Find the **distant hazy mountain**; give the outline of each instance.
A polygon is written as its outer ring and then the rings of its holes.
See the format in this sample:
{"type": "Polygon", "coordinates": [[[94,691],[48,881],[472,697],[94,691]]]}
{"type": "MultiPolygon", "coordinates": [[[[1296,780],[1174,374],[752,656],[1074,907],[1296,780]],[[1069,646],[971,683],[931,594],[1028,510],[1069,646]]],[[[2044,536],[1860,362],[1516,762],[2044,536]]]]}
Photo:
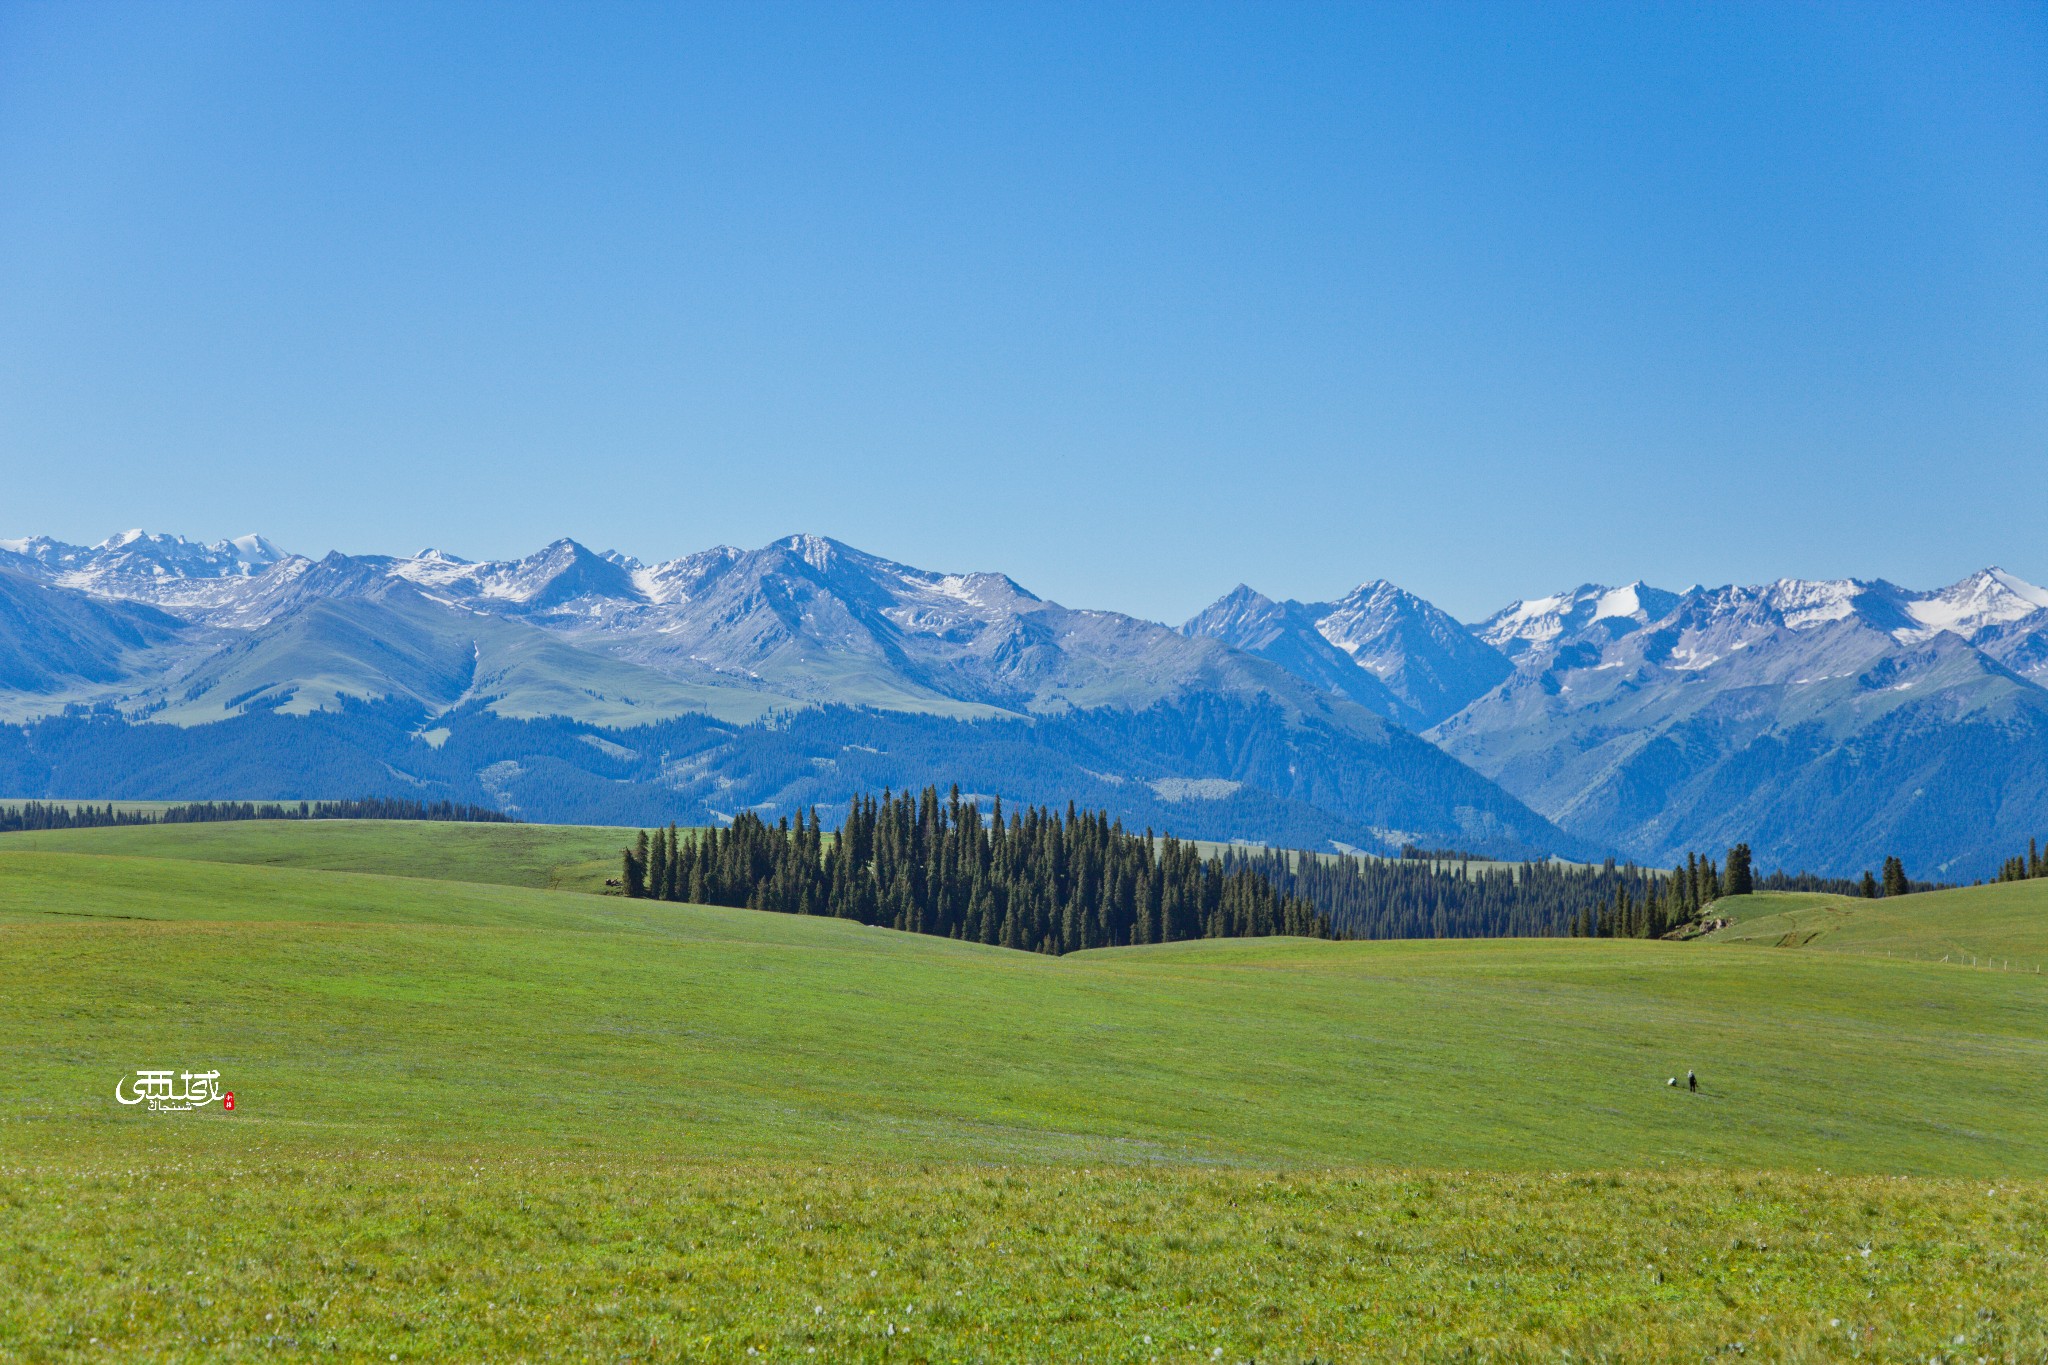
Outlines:
{"type": "Polygon", "coordinates": [[[1540,651],[1566,635],[1575,638],[1587,630],[1617,635],[1659,618],[1676,604],[1679,595],[1650,587],[1639,581],[1618,589],[1586,584],[1567,593],[1514,603],[1475,627],[1474,634],[1512,660],[1533,651],[1540,651]]]}
{"type": "Polygon", "coordinates": [[[1452,715],[1507,677],[1513,669],[1504,653],[1477,638],[1459,622],[1431,604],[1383,580],[1375,580],[1332,603],[1276,603],[1242,585],[1181,627],[1185,634],[1219,639],[1287,667],[1307,680],[1344,695],[1401,724],[1422,728],[1452,715]]]}
{"type": "Polygon", "coordinates": [[[723,547],[654,566],[563,540],[519,561],[472,563],[430,549],[411,557],[287,555],[256,536],[208,546],[134,531],[88,548],[39,539],[0,544],[41,620],[71,620],[94,645],[72,668],[0,687],[0,701],[14,717],[56,716],[85,702],[101,709],[87,732],[55,723],[31,729],[15,764],[17,795],[70,781],[73,789],[141,795],[123,764],[148,772],[149,795],[330,795],[347,774],[384,770],[384,785],[508,803],[563,819],[636,808],[688,817],[844,797],[845,757],[812,722],[792,727],[791,714],[810,707],[866,707],[945,721],[938,729],[895,723],[896,758],[859,769],[894,785],[976,779],[993,795],[1096,795],[1131,820],[1159,818],[1179,832],[1384,848],[1412,840],[1528,852],[1585,850],[1493,784],[1386,719],[1384,688],[1370,709],[1226,643],[1111,612],[1074,610],[1040,599],[1000,574],[936,574],[887,561],[824,538],[798,535],[751,552],[723,547]],[[537,758],[523,749],[541,731],[501,723],[559,718],[588,740],[537,758]],[[647,727],[688,719],[688,753],[646,752],[647,727]],[[88,751],[100,768],[65,769],[88,751]],[[809,735],[801,757],[781,737],[809,735]],[[643,766],[613,773],[627,751],[643,766]]]}
{"type": "Polygon", "coordinates": [[[1003,575],[929,573],[809,535],[746,551],[724,546],[654,565],[562,540],[518,561],[471,562],[431,549],[409,557],[288,554],[255,535],[211,545],[133,531],[88,548],[42,539],[0,542],[0,718],[21,722],[96,706],[100,718],[25,729],[12,770],[19,795],[63,778],[95,792],[147,772],[151,795],[357,795],[345,773],[566,818],[655,809],[688,819],[842,796],[845,782],[975,781],[993,795],[1084,798],[1189,833],[1377,848],[1408,841],[1522,850],[1617,852],[1657,862],[1747,839],[1763,862],[1850,872],[1897,852],[1917,875],[1979,876],[2048,824],[2048,591],[1994,568],[1933,592],[1852,580],[1688,590],[1592,585],[1517,603],[1470,627],[1384,580],[1329,602],[1276,601],[1241,585],[1178,630],[1112,612],[1075,610],[1041,599],[1003,575]],[[872,755],[834,743],[855,711],[871,707],[872,755]],[[330,748],[285,754],[313,732],[330,748]]]}
{"type": "Polygon", "coordinates": [[[1405,699],[1316,629],[1317,608],[1296,602],[1274,602],[1242,584],[1181,627],[1184,635],[1216,639],[1275,663],[1327,691],[1350,698],[1383,717],[1411,722],[1417,717],[1405,699]]]}
{"type": "Polygon", "coordinates": [[[1594,585],[1515,603],[1469,629],[1392,584],[1371,582],[1337,603],[1276,602],[1242,586],[1183,626],[1283,665],[1307,682],[1425,731],[1426,735],[1580,838],[1657,862],[1746,839],[1768,863],[1852,870],[1898,852],[1926,875],[1981,875],[2048,821],[2048,591],[1991,568],[1944,589],[1921,592],[1885,583],[1784,581],[1763,587],[1672,592],[1644,584],[1594,585]]]}
{"type": "Polygon", "coordinates": [[[1477,626],[1478,635],[1516,658],[1512,679],[1437,726],[1430,737],[1574,832],[1657,860],[1746,838],[1770,861],[1848,869],[1898,851],[1926,875],[1977,875],[1995,865],[1992,854],[2048,829],[2048,692],[2040,687],[2048,628],[2048,593],[1992,568],[1939,591],[1916,592],[1883,582],[1786,580],[1759,587],[1664,592],[1638,584],[1617,590],[1594,586],[1512,606],[1477,626]]]}
{"type": "Polygon", "coordinates": [[[82,592],[47,586],[32,577],[32,565],[0,554],[0,716],[28,714],[49,709],[48,698],[115,694],[121,685],[167,664],[189,632],[184,623],[152,608],[131,602],[104,602],[82,592]]]}

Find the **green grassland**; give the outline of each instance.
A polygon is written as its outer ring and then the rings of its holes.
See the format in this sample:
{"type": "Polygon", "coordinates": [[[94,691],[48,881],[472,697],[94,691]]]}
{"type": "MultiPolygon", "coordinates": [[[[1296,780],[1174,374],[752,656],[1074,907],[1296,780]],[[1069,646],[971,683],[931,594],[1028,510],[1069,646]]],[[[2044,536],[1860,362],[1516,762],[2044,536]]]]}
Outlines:
{"type": "Polygon", "coordinates": [[[0,851],[57,851],[373,873],[461,882],[571,890],[601,890],[605,879],[619,874],[621,848],[632,840],[636,831],[604,827],[411,821],[314,820],[285,822],[237,821],[31,832],[0,835],[0,851]]]}
{"type": "Polygon", "coordinates": [[[2039,1361],[2048,1345],[2039,1281],[2048,1250],[2048,1204],[2039,1185],[1717,1173],[1517,1176],[1497,1173],[750,1163],[644,1164],[607,1158],[442,1160],[377,1152],[318,1159],[241,1158],[230,1165],[106,1158],[0,1169],[14,1294],[0,1298],[0,1354],[31,1360],[131,1359],[1001,1361],[1899,1361],[2039,1361]]]}
{"type": "Polygon", "coordinates": [[[1884,956],[2034,973],[2048,969],[2048,911],[2043,898],[2048,881],[2036,880],[1982,886],[1878,900],[1809,894],[1777,893],[1720,900],[1709,911],[1716,916],[1734,913],[1734,922],[1711,936],[1713,942],[1795,947],[1825,952],[1884,956]]]}
{"type": "Polygon", "coordinates": [[[130,814],[159,814],[170,808],[187,803],[170,800],[110,800],[86,801],[61,798],[33,798],[0,798],[0,810],[18,810],[25,805],[34,804],[67,808],[76,811],[86,809],[100,811],[110,806],[117,811],[130,814]]]}
{"type": "MultiPolygon", "coordinates": [[[[300,832],[284,837],[267,821],[237,821],[173,827],[143,826],[0,834],[0,847],[22,850],[65,851],[356,871],[569,890],[601,890],[604,880],[619,872],[619,850],[639,833],[627,828],[522,824],[461,824],[401,821],[331,820],[295,822],[300,832]]],[[[1439,871],[1461,868],[1473,873],[1518,871],[1523,864],[1470,860],[1432,862],[1439,871]]],[[[1244,845],[1204,840],[1189,840],[1206,857],[1244,851],[1244,845]]],[[[115,802],[116,809],[159,814],[174,802],[115,802]]],[[[1294,854],[1334,862],[1340,854],[1294,854]]],[[[1582,866],[1553,859],[1558,867],[1582,866]]],[[[1372,861],[1388,861],[1376,855],[1361,855],[1372,861]]]]}
{"type": "Polygon", "coordinates": [[[164,827],[0,836],[0,1282],[0,1357],[205,1359],[316,1350],[344,1358],[540,1358],[1111,1359],[1659,1359],[1735,1348],[1772,1359],[2048,1359],[2048,1322],[2035,1286],[2048,1276],[2048,978],[1902,953],[1916,900],[1941,912],[1938,936],[2022,945],[2048,915],[2048,882],[1883,902],[1894,921],[1812,952],[1734,941],[1205,942],[1047,958],[827,921],[570,893],[621,833],[366,821],[164,827]],[[219,1068],[238,1110],[153,1115],[113,1103],[115,1078],[149,1066],[219,1068]],[[1698,1096],[1664,1084],[1690,1067],[1705,1081],[1698,1096]]]}
{"type": "Polygon", "coordinates": [[[1815,893],[1765,891],[1742,896],[1724,897],[1710,903],[1707,914],[1710,918],[1725,919],[1737,924],[1824,904],[1842,903],[1845,898],[1815,893]]]}

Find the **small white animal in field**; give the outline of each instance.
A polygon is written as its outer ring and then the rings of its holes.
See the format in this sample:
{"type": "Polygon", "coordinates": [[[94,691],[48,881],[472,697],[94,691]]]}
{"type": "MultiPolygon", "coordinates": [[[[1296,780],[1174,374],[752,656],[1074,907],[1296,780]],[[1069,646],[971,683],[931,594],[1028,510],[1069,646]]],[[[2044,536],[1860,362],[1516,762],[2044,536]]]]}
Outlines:
{"type": "Polygon", "coordinates": [[[1675,1087],[1677,1083],[1675,1077],[1667,1079],[1667,1087],[1675,1087]]]}

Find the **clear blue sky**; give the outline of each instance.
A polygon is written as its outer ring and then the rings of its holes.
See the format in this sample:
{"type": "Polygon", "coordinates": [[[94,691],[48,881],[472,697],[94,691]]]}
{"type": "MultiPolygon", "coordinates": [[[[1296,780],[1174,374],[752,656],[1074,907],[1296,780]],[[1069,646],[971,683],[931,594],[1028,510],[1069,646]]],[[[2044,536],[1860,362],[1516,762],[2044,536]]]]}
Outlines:
{"type": "Polygon", "coordinates": [[[1851,573],[1931,586],[1990,562],[2048,580],[2048,7],[2007,5],[840,6],[24,4],[0,2],[0,532],[93,540],[132,524],[210,538],[259,529],[291,549],[515,555],[562,534],[650,559],[809,529],[933,569],[997,569],[1058,600],[1179,620],[1242,579],[1272,594],[1319,598],[1385,575],[1466,616],[1585,580],[1715,583],[1851,573]]]}

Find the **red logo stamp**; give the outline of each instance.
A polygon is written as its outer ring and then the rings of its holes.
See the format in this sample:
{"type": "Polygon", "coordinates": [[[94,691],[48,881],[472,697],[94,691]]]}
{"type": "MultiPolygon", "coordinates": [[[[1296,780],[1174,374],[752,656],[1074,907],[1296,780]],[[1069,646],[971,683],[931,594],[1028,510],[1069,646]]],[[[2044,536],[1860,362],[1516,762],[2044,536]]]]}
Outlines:
{"type": "Polygon", "coordinates": [[[235,1101],[233,1091],[227,1091],[223,1097],[223,1107],[225,1111],[232,1111],[235,1107],[235,1101]]]}

